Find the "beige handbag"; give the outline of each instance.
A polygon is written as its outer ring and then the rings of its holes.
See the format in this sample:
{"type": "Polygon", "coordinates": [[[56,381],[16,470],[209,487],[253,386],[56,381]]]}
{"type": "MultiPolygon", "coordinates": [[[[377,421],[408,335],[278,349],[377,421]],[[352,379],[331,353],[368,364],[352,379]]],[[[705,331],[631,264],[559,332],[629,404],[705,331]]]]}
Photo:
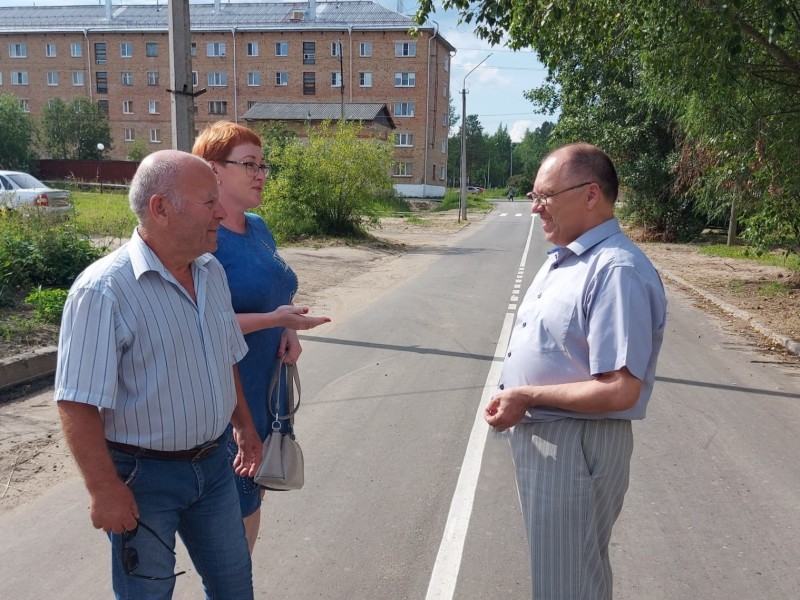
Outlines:
{"type": "Polygon", "coordinates": [[[273,418],[272,431],[267,437],[263,445],[262,463],[254,479],[257,484],[269,490],[294,490],[302,488],[304,483],[304,460],[302,450],[295,438],[293,427],[295,414],[300,406],[300,388],[299,377],[296,365],[285,365],[279,358],[274,375],[269,387],[267,398],[269,411],[273,418]],[[286,415],[280,415],[281,376],[285,376],[288,398],[286,415]],[[289,420],[290,425],[288,433],[280,433],[280,426],[282,420],[289,420]],[[295,405],[295,386],[297,390],[297,401],[295,405]]]}

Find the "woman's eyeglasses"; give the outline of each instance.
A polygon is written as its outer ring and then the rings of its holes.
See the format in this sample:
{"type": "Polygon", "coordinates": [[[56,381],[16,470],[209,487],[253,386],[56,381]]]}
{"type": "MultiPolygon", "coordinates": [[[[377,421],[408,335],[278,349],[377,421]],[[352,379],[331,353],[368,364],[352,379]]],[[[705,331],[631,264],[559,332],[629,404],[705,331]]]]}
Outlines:
{"type": "Polygon", "coordinates": [[[267,178],[270,176],[272,168],[270,164],[259,164],[254,162],[223,160],[222,162],[230,164],[235,164],[243,166],[247,175],[254,178],[260,170],[264,173],[264,177],[267,178]]]}
{"type": "Polygon", "coordinates": [[[166,577],[159,577],[134,573],[139,566],[139,558],[137,549],[128,545],[135,537],[140,528],[144,528],[148,532],[154,536],[162,545],[175,556],[174,550],[169,547],[152,528],[148,526],[137,518],[137,528],[131,531],[125,531],[122,535],[122,561],[124,570],[127,575],[138,578],[150,580],[169,580],[185,573],[185,570],[166,577]]]}

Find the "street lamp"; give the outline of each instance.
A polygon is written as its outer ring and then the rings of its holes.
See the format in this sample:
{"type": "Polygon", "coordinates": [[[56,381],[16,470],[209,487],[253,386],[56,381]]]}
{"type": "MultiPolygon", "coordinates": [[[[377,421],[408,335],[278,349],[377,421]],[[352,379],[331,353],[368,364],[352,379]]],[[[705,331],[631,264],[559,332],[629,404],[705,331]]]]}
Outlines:
{"type": "Polygon", "coordinates": [[[103,194],[103,189],[102,166],[102,162],[103,152],[105,148],[104,144],[101,142],[97,144],[97,148],[100,153],[98,168],[98,178],[100,185],[100,193],[103,194]]]}
{"type": "Polygon", "coordinates": [[[466,78],[494,53],[490,53],[472,69],[465,75],[462,88],[462,116],[461,139],[460,170],[461,184],[460,189],[459,224],[462,220],[466,220],[467,197],[466,186],[466,78]]]}

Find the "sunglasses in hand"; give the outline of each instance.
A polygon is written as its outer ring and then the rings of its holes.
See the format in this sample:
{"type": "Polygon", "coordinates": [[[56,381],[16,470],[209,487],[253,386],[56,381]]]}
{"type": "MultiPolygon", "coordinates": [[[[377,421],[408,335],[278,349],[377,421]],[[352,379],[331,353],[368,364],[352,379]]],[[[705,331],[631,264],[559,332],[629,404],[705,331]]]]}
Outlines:
{"type": "Polygon", "coordinates": [[[127,575],[138,578],[150,580],[166,580],[173,579],[186,572],[182,571],[167,577],[159,577],[135,573],[139,566],[139,558],[137,549],[128,545],[135,537],[138,531],[143,528],[159,541],[162,545],[174,555],[175,553],[160,537],[153,529],[137,518],[137,528],[131,531],[125,531],[122,535],[122,561],[124,570],[127,575]]]}

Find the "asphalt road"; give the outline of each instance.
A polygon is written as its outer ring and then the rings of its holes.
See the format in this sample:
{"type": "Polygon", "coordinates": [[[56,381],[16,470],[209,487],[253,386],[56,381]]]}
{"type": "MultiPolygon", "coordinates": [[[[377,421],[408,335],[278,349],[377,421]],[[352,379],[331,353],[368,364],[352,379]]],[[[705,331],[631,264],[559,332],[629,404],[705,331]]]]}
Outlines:
{"type": "MultiPolygon", "coordinates": [[[[427,246],[418,252],[436,255],[426,268],[336,324],[302,336],[305,350],[301,366],[303,404],[296,428],[306,456],[306,486],[303,490],[268,494],[254,558],[257,597],[305,599],[489,599],[529,597],[528,559],[506,440],[488,433],[478,414],[494,384],[516,304],[543,259],[546,246],[524,203],[502,204],[483,221],[439,246],[427,246]]],[[[669,327],[648,419],[634,426],[636,440],[631,487],[611,544],[617,599],[797,598],[800,587],[800,468],[796,459],[800,442],[800,372],[769,361],[678,293],[670,290],[669,327]]],[[[74,479],[0,519],[0,597],[21,599],[49,597],[67,600],[110,597],[107,542],[89,525],[82,483],[74,479]]],[[[175,598],[199,598],[199,584],[186,554],[179,552],[178,566],[191,572],[178,579],[175,598]]]]}

